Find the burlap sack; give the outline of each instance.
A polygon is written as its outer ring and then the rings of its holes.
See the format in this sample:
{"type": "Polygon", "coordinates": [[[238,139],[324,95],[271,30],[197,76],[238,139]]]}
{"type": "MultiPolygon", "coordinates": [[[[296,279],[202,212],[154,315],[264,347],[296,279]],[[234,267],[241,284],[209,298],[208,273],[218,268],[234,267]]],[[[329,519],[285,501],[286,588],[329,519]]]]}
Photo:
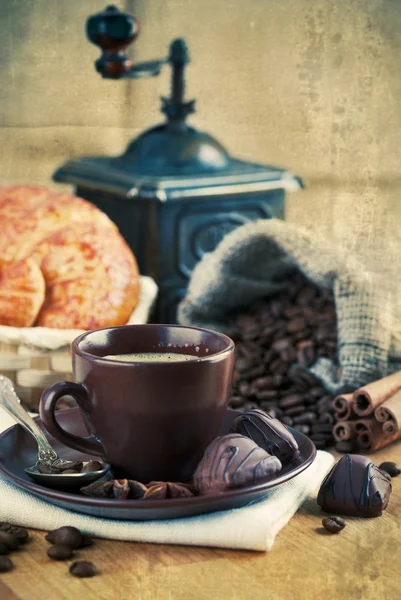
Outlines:
{"type": "Polygon", "coordinates": [[[244,225],[227,235],[213,252],[206,254],[194,270],[186,296],[179,306],[178,319],[181,324],[199,326],[223,331],[232,312],[247,307],[252,301],[278,293],[283,289],[283,280],[295,269],[300,271],[314,284],[320,288],[333,290],[336,306],[341,376],[338,380],[338,369],[327,359],[321,358],[310,368],[332,394],[348,388],[355,388],[382,377],[401,368],[401,343],[394,330],[396,297],[395,291],[388,282],[384,282],[376,275],[369,273],[339,247],[332,246],[318,236],[279,220],[261,220],[244,225]]]}

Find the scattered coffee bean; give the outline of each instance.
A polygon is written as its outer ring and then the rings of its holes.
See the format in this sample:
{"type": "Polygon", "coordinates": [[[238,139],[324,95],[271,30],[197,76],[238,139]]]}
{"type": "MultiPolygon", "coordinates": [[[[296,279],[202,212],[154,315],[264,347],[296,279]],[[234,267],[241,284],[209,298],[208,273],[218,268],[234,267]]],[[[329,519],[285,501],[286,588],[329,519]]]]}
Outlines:
{"type": "Polygon", "coordinates": [[[397,477],[401,472],[401,467],[395,463],[393,462],[388,461],[381,463],[378,468],[382,471],[386,472],[387,473],[392,477],[397,477]]]}
{"type": "Polygon", "coordinates": [[[69,569],[70,574],[76,577],[84,578],[96,576],[99,572],[93,563],[88,561],[77,561],[72,563],[69,569]]]}
{"type": "Polygon", "coordinates": [[[29,536],[28,531],[24,529],[17,526],[15,526],[5,522],[0,522],[0,531],[4,531],[10,533],[15,536],[20,544],[24,544],[25,543],[29,540],[29,536]]]}
{"type": "Polygon", "coordinates": [[[47,551],[47,555],[53,560],[59,560],[57,561],[67,560],[71,558],[73,554],[72,547],[59,544],[56,544],[49,547],[47,551]]]}
{"type": "Polygon", "coordinates": [[[323,528],[333,534],[338,533],[344,528],[346,524],[345,520],[338,516],[329,516],[331,517],[327,517],[323,518],[322,522],[323,528]]]}
{"type": "Polygon", "coordinates": [[[71,526],[63,526],[47,534],[45,538],[49,543],[57,545],[64,545],[74,549],[79,547],[82,541],[82,535],[80,531],[76,528],[71,526]]]}
{"type": "Polygon", "coordinates": [[[335,448],[338,452],[345,453],[351,453],[349,454],[355,453],[357,448],[357,444],[355,441],[351,440],[345,440],[336,443],[335,448]]]}
{"type": "Polygon", "coordinates": [[[14,565],[11,560],[7,557],[3,556],[0,556],[0,573],[3,573],[11,571],[14,567],[14,565]]]}
{"type": "Polygon", "coordinates": [[[18,548],[20,544],[17,537],[14,535],[8,532],[4,531],[0,531],[0,544],[2,544],[9,548],[10,551],[14,551],[18,548]]]}
{"type": "Polygon", "coordinates": [[[0,543],[0,555],[6,555],[10,553],[10,550],[8,546],[3,543],[0,543]]]}

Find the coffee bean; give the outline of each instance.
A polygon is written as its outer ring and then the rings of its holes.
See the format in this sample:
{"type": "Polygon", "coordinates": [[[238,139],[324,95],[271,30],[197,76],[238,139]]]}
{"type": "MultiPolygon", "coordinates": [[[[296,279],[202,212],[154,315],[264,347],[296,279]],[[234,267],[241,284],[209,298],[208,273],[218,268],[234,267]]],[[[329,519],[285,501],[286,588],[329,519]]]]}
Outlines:
{"type": "Polygon", "coordinates": [[[297,405],[286,409],[285,412],[286,415],[294,417],[294,416],[299,415],[305,412],[306,408],[305,405],[301,404],[303,405],[297,405]]]}
{"type": "Polygon", "coordinates": [[[5,555],[10,553],[10,550],[8,546],[3,543],[0,543],[0,555],[5,555]]]}
{"type": "Polygon", "coordinates": [[[93,563],[88,561],[77,561],[72,563],[69,569],[70,574],[76,577],[85,578],[92,577],[99,573],[99,572],[93,563]]]}
{"type": "Polygon", "coordinates": [[[292,408],[290,407],[298,406],[303,404],[303,395],[299,394],[293,394],[282,398],[279,402],[279,404],[280,408],[285,409],[292,408]]]}
{"type": "Polygon", "coordinates": [[[338,533],[342,530],[343,530],[346,525],[346,524],[345,520],[338,516],[329,516],[331,517],[326,517],[322,519],[322,524],[325,530],[329,531],[331,533],[338,533]]]}
{"type": "Polygon", "coordinates": [[[261,401],[278,399],[277,398],[278,396],[276,391],[274,390],[263,390],[265,391],[260,391],[256,392],[256,398],[261,401]]]}
{"type": "Polygon", "coordinates": [[[0,531],[4,531],[11,534],[15,536],[20,544],[25,544],[29,539],[29,535],[27,530],[13,525],[6,522],[0,522],[0,531]]]}
{"type": "Polygon", "coordinates": [[[313,343],[311,342],[309,346],[306,346],[298,350],[297,359],[300,364],[307,367],[311,366],[315,361],[316,357],[316,356],[313,343]]]}
{"type": "Polygon", "coordinates": [[[316,433],[331,434],[332,430],[332,425],[330,424],[323,423],[318,423],[313,426],[313,432],[316,433]]]}
{"type": "Polygon", "coordinates": [[[16,550],[19,546],[20,545],[19,541],[17,537],[11,533],[4,531],[0,531],[0,544],[2,544],[6,546],[10,551],[12,551],[16,550]]]}
{"type": "Polygon", "coordinates": [[[275,387],[274,382],[274,377],[270,376],[266,376],[264,377],[260,377],[255,379],[253,383],[253,388],[256,390],[262,390],[271,389],[275,387]]]}
{"type": "Polygon", "coordinates": [[[47,551],[47,555],[54,560],[67,560],[71,558],[73,554],[72,547],[59,544],[55,544],[50,547],[47,551]]]}
{"type": "Polygon", "coordinates": [[[271,346],[272,349],[279,354],[284,351],[291,347],[292,343],[292,342],[291,338],[287,337],[283,338],[282,338],[275,340],[271,346]]]}
{"type": "Polygon", "coordinates": [[[325,391],[322,387],[318,386],[317,386],[310,388],[309,393],[310,394],[315,398],[320,398],[325,395],[325,391]]]}
{"type": "Polygon", "coordinates": [[[280,421],[286,425],[291,426],[293,425],[293,419],[289,416],[285,415],[281,417],[280,421]]]}
{"type": "Polygon", "coordinates": [[[39,473],[46,474],[52,474],[59,473],[61,472],[57,469],[59,468],[54,468],[47,464],[42,463],[38,463],[37,468],[39,473]]]}
{"type": "Polygon", "coordinates": [[[0,556],[0,573],[5,573],[11,571],[14,567],[14,565],[10,559],[4,556],[0,556]]]}
{"type": "Polygon", "coordinates": [[[303,434],[308,435],[310,432],[310,426],[306,424],[296,424],[292,427],[296,430],[303,434]]]}
{"type": "Polygon", "coordinates": [[[249,385],[245,383],[241,383],[239,387],[239,391],[241,395],[241,396],[246,397],[252,396],[253,394],[251,389],[249,385]]]}
{"type": "Polygon", "coordinates": [[[324,412],[322,413],[321,413],[318,419],[318,422],[321,424],[329,424],[333,425],[335,421],[335,418],[333,414],[328,412],[324,412]]]}
{"type": "Polygon", "coordinates": [[[59,471],[61,472],[70,471],[72,470],[76,472],[80,472],[83,466],[83,462],[79,461],[65,461],[65,462],[58,466],[59,471]]]}
{"type": "Polygon", "coordinates": [[[310,424],[315,422],[316,420],[316,416],[314,412],[309,411],[294,417],[293,422],[294,420],[294,424],[310,424]]]}
{"type": "Polygon", "coordinates": [[[357,446],[356,442],[352,440],[345,440],[336,443],[335,448],[338,452],[345,453],[355,453],[357,446]]]}
{"type": "Polygon", "coordinates": [[[378,468],[382,471],[386,472],[387,473],[392,477],[396,477],[400,475],[401,471],[401,467],[395,463],[387,461],[380,464],[378,468]]]}
{"type": "Polygon", "coordinates": [[[284,350],[280,353],[280,357],[283,362],[286,363],[290,363],[294,362],[297,358],[297,354],[293,348],[289,348],[285,350],[284,350]]]}
{"type": "Polygon", "coordinates": [[[238,396],[232,396],[230,399],[229,403],[232,408],[234,409],[239,407],[243,405],[244,401],[242,397],[238,396]]]}
{"type": "Polygon", "coordinates": [[[288,322],[287,329],[288,332],[293,333],[299,332],[301,330],[305,329],[306,325],[305,319],[301,317],[300,317],[292,319],[288,322]]]}
{"type": "Polygon", "coordinates": [[[273,386],[275,389],[280,387],[282,385],[284,377],[282,376],[284,375],[276,374],[274,375],[273,376],[273,386]]]}
{"type": "Polygon", "coordinates": [[[68,546],[72,548],[78,548],[82,541],[82,534],[77,528],[69,526],[63,526],[51,532],[44,537],[48,542],[52,544],[63,545],[68,546]]]}

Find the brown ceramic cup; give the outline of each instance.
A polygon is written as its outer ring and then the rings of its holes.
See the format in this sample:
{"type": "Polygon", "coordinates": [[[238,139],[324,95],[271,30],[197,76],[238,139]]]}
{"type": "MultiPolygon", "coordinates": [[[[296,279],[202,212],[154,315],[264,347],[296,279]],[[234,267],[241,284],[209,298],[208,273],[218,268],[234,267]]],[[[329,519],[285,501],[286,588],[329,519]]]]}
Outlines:
{"type": "Polygon", "coordinates": [[[72,343],[73,371],[75,382],[60,382],[51,386],[43,393],[40,404],[40,416],[49,433],[67,446],[89,454],[99,456],[111,465],[117,478],[132,478],[146,483],[152,480],[173,481],[186,481],[190,479],[207,446],[219,433],[230,394],[234,354],[234,342],[223,334],[197,328],[168,325],[130,325],[90,331],[80,336],[72,343]],[[66,431],[57,423],[56,402],[66,395],[74,398],[80,408],[88,430],[88,437],[79,437],[66,431]],[[196,356],[197,360],[174,362],[127,362],[104,359],[107,355],[145,352],[173,352],[196,356]]]}

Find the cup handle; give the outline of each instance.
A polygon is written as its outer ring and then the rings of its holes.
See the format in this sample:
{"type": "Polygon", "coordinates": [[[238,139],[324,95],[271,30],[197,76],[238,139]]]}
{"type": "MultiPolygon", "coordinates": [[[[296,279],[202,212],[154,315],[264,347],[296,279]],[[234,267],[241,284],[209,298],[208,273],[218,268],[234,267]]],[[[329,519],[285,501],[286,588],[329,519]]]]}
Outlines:
{"type": "Polygon", "coordinates": [[[87,437],[83,437],[77,436],[66,431],[60,426],[56,418],[55,411],[57,401],[64,396],[71,396],[76,401],[84,416],[86,422],[91,409],[88,391],[84,384],[64,381],[53,384],[44,391],[41,397],[39,409],[41,419],[49,433],[54,437],[67,446],[82,452],[98,456],[104,456],[104,449],[99,439],[92,433],[87,437]]]}

